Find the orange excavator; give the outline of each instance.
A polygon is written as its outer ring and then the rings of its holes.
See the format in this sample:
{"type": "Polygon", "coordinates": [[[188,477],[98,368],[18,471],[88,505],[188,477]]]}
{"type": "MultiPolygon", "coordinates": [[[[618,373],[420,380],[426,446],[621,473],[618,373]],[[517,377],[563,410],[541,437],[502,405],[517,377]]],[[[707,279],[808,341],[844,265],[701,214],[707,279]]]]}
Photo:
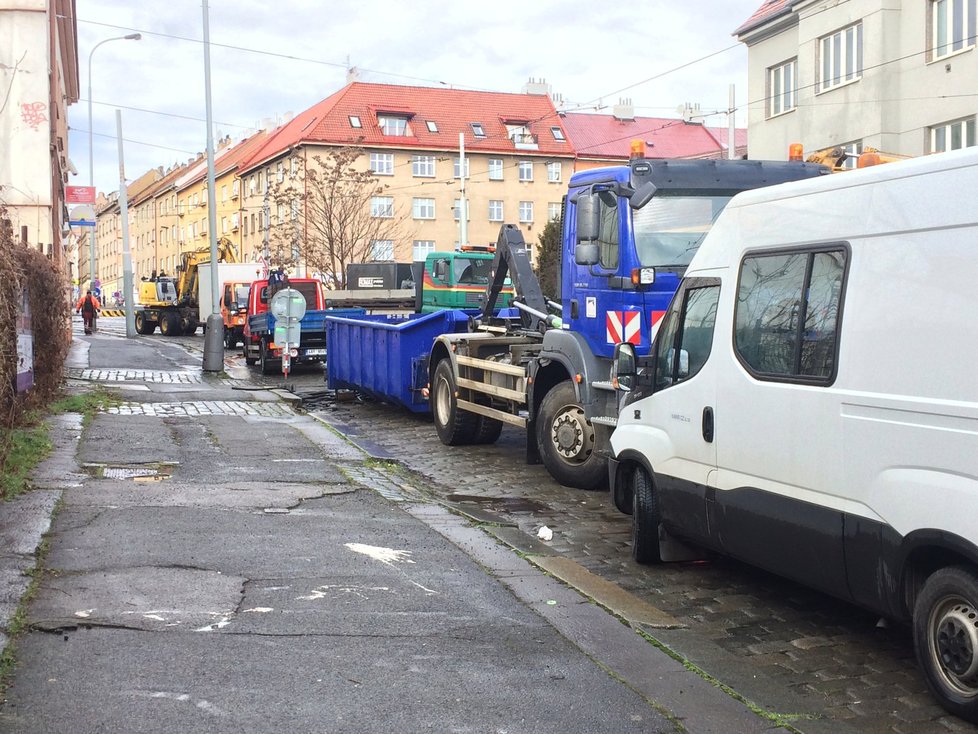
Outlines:
{"type": "Polygon", "coordinates": [[[796,142],[789,147],[789,160],[816,163],[828,166],[834,172],[840,172],[851,170],[852,166],[845,166],[846,162],[855,157],[856,161],[855,168],[863,168],[884,163],[888,163],[909,158],[905,155],[883,152],[873,148],[865,148],[861,154],[854,156],[840,146],[828,147],[814,152],[805,157],[803,146],[796,142]]]}

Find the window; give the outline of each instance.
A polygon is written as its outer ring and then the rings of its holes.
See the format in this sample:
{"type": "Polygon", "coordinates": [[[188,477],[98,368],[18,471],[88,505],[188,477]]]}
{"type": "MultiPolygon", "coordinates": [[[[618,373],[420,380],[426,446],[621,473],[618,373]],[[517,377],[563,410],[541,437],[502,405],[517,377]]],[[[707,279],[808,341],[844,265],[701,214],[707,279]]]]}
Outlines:
{"type": "Polygon", "coordinates": [[[277,180],[280,184],[284,181],[285,177],[285,167],[283,162],[279,161],[276,166],[277,180]]]}
{"type": "Polygon", "coordinates": [[[394,244],[393,240],[373,240],[371,243],[371,259],[375,261],[390,261],[394,260],[394,244]]]}
{"type": "Polygon", "coordinates": [[[413,261],[417,262],[425,260],[428,254],[435,251],[435,242],[431,240],[413,240],[412,257],[413,261]]]}
{"type": "Polygon", "coordinates": [[[850,170],[857,168],[858,159],[863,151],[863,146],[862,141],[854,141],[840,146],[846,155],[841,166],[845,169],[850,170]]]}
{"type": "Polygon", "coordinates": [[[371,198],[371,216],[375,218],[391,218],[394,216],[393,197],[383,196],[375,196],[371,198]]]}
{"type": "Polygon", "coordinates": [[[377,175],[393,175],[393,154],[387,153],[370,153],[370,167],[372,172],[377,175]]]}
{"type": "Polygon", "coordinates": [[[557,126],[552,126],[550,129],[553,136],[556,141],[562,142],[566,140],[563,130],[557,126]]]}
{"type": "Polygon", "coordinates": [[[249,195],[254,195],[257,191],[257,180],[255,175],[251,175],[249,182],[249,195]]]}
{"type": "Polygon", "coordinates": [[[435,156],[414,156],[412,162],[412,174],[416,177],[435,177],[435,156]]]}
{"type": "Polygon", "coordinates": [[[597,192],[599,197],[598,216],[598,237],[595,243],[599,245],[599,263],[604,269],[616,270],[619,262],[619,228],[618,197],[611,191],[603,190],[597,192]]]}
{"type": "Polygon", "coordinates": [[[976,0],[931,0],[931,41],[932,59],[938,59],[975,46],[976,24],[976,0]]]}
{"type": "Polygon", "coordinates": [[[488,166],[489,180],[503,180],[503,163],[502,159],[489,159],[488,166]]]}
{"type": "Polygon", "coordinates": [[[519,201],[519,221],[522,223],[533,223],[533,201],[519,201]]]}
{"type": "Polygon", "coordinates": [[[358,129],[362,128],[362,124],[359,116],[351,115],[349,117],[349,121],[352,128],[358,129]]]}
{"type": "Polygon", "coordinates": [[[386,115],[378,115],[378,123],[384,136],[406,136],[411,134],[408,125],[408,119],[405,117],[386,115]]]}
{"type": "MultiPolygon", "coordinates": [[[[460,220],[460,215],[461,199],[455,199],[453,203],[453,216],[456,221],[460,220]]],[[[468,201],[466,201],[466,221],[470,221],[471,213],[468,201]]]]}
{"type": "MultiPolygon", "coordinates": [[[[460,167],[461,163],[459,158],[455,158],[453,165],[453,178],[460,178],[460,167]]],[[[470,178],[470,167],[471,159],[466,157],[465,162],[465,177],[466,179],[470,178]]]]}
{"type": "Polygon", "coordinates": [[[836,365],[838,324],[841,306],[842,288],[847,259],[847,250],[839,247],[823,251],[792,252],[748,256],[741,266],[735,314],[735,346],[739,359],[757,377],[780,378],[827,384],[833,380],[836,365]]]}
{"type": "Polygon", "coordinates": [[[294,222],[298,221],[300,212],[300,203],[298,199],[293,198],[291,202],[291,220],[294,222]]]}
{"type": "Polygon", "coordinates": [[[295,177],[298,172],[298,167],[299,161],[297,157],[293,156],[290,160],[290,176],[295,177]]]}
{"type": "Polygon", "coordinates": [[[536,138],[530,131],[526,123],[507,123],[506,125],[508,138],[509,137],[517,147],[536,147],[536,138]]]}
{"type": "Polygon", "coordinates": [[[241,183],[240,179],[234,179],[232,183],[232,199],[238,199],[240,192],[240,183],[241,183]]]}
{"type": "Polygon", "coordinates": [[[661,390],[689,379],[696,375],[708,360],[712,346],[720,288],[715,279],[691,278],[685,282],[672,303],[660,326],[655,348],[653,380],[656,390],[661,390]]]}
{"type": "Polygon", "coordinates": [[[276,208],[276,223],[283,223],[285,220],[285,208],[284,204],[278,204],[276,208]]]}
{"type": "Polygon", "coordinates": [[[562,166],[561,162],[548,162],[547,165],[548,182],[557,183],[561,182],[562,174],[562,166]]]}
{"type": "Polygon", "coordinates": [[[518,179],[522,182],[528,182],[533,181],[533,161],[520,161],[518,166],[519,174],[518,179]]]}
{"type": "Polygon", "coordinates": [[[860,78],[862,71],[862,23],[857,23],[819,39],[820,67],[820,77],[818,83],[818,91],[824,91],[860,78]]]}
{"type": "Polygon", "coordinates": [[[227,187],[226,185],[222,185],[221,190],[221,201],[225,203],[228,199],[228,194],[227,187]]]}
{"type": "Polygon", "coordinates": [[[490,222],[503,222],[503,200],[490,200],[489,202],[488,217],[490,222]]]}
{"type": "Polygon", "coordinates": [[[486,136],[482,123],[470,123],[473,133],[474,137],[479,138],[485,138],[486,136]]]}
{"type": "Polygon", "coordinates": [[[969,147],[976,145],[976,119],[972,117],[935,126],[930,128],[930,152],[941,152],[969,147]]]}
{"type": "Polygon", "coordinates": [[[547,215],[548,221],[553,221],[559,219],[561,216],[561,202],[548,202],[548,211],[547,215]]]}
{"type": "Polygon", "coordinates": [[[432,198],[413,198],[413,219],[435,219],[435,200],[432,198]]]}
{"type": "Polygon", "coordinates": [[[228,217],[221,217],[221,233],[225,235],[228,231],[228,217]]]}
{"type": "Polygon", "coordinates": [[[432,120],[426,120],[426,126],[429,132],[434,133],[438,133],[439,131],[436,122],[432,120]]]}
{"type": "Polygon", "coordinates": [[[769,102],[768,107],[768,116],[772,117],[795,109],[796,69],[796,59],[793,59],[768,69],[768,87],[767,94],[769,102]]]}

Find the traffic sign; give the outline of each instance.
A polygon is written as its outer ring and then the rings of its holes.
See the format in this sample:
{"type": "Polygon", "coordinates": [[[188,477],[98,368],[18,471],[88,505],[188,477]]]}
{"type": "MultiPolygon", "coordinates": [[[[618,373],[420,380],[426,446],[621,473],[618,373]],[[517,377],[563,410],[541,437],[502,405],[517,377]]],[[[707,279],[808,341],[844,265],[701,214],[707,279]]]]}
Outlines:
{"type": "Polygon", "coordinates": [[[79,226],[96,227],[96,216],[94,208],[86,204],[73,207],[69,214],[69,226],[79,226]]]}
{"type": "Polygon", "coordinates": [[[305,297],[297,290],[290,288],[285,288],[276,293],[272,298],[269,305],[270,310],[276,318],[290,320],[294,319],[298,321],[304,316],[306,309],[306,304],[305,297]]]}
{"type": "Polygon", "coordinates": [[[65,202],[68,204],[95,204],[96,200],[96,190],[94,186],[65,186],[65,202]]]}

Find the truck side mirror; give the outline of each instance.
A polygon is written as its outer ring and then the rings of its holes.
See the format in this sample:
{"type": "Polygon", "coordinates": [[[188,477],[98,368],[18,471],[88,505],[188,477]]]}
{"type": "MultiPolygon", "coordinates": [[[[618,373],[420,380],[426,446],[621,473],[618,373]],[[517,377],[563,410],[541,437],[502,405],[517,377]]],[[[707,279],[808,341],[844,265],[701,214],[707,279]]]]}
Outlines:
{"type": "Polygon", "coordinates": [[[575,245],[575,263],[579,265],[590,266],[598,264],[600,252],[598,244],[579,244],[575,245]]]}
{"type": "Polygon", "coordinates": [[[637,371],[637,361],[634,346],[629,343],[619,343],[615,348],[611,377],[612,385],[618,390],[624,392],[631,391],[637,371]]]}
{"type": "Polygon", "coordinates": [[[576,235],[577,243],[594,241],[598,239],[600,231],[600,222],[599,218],[600,208],[598,194],[592,193],[581,193],[576,199],[576,235]]]}
{"type": "Polygon", "coordinates": [[[640,185],[629,198],[629,204],[632,209],[639,209],[645,206],[654,196],[657,191],[657,187],[651,181],[647,181],[640,185]]]}

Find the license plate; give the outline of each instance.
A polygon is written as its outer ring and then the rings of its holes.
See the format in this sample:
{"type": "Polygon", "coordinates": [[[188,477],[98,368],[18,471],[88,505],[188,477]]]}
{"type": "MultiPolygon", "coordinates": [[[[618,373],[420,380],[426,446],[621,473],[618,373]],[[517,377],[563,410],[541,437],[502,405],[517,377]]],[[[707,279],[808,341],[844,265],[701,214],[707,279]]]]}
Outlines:
{"type": "Polygon", "coordinates": [[[305,350],[305,356],[325,356],[327,350],[324,348],[320,349],[309,349],[305,350]]]}

